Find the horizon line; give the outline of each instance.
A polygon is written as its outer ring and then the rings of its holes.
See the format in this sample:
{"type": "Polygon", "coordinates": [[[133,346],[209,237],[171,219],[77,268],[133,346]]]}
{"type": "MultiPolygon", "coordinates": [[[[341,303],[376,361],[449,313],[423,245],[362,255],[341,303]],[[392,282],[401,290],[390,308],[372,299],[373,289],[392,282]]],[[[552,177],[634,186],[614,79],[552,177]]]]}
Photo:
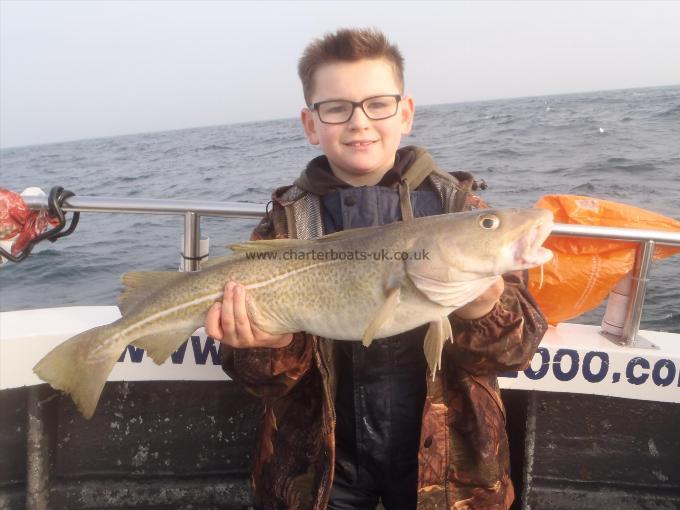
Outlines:
{"type": "MultiPolygon", "coordinates": [[[[218,124],[191,126],[154,131],[134,132],[90,137],[15,145],[5,147],[0,144],[0,151],[6,151],[10,150],[70,143],[99,140],[105,140],[133,136],[139,136],[151,134],[169,133],[188,130],[213,128],[217,127],[245,125],[294,119],[296,117],[280,117],[276,118],[230,122],[218,124]]],[[[427,107],[448,105],[455,104],[468,104],[495,101],[535,98],[578,95],[602,92],[610,92],[647,89],[680,87],[680,83],[673,84],[642,86],[607,89],[600,89],[583,91],[555,93],[532,95],[525,95],[466,100],[445,102],[429,103],[419,105],[419,107],[427,107]]]]}

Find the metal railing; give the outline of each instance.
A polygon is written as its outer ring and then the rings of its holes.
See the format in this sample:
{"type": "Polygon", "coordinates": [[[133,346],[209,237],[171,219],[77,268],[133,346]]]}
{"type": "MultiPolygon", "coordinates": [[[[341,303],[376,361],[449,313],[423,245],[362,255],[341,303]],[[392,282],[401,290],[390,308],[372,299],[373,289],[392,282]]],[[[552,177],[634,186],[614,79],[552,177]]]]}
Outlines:
{"type": "Polygon", "coordinates": [[[634,242],[638,243],[634,264],[631,274],[631,283],[622,334],[620,337],[603,331],[601,333],[610,340],[620,345],[640,347],[653,347],[650,343],[638,337],[640,324],[645,297],[649,271],[653,260],[654,249],[657,244],[668,246],[680,246],[680,232],[674,232],[640,229],[562,224],[556,223],[552,229],[551,236],[581,237],[605,239],[634,242]]]}
{"type": "MultiPolygon", "coordinates": [[[[196,271],[200,269],[200,241],[201,237],[200,220],[201,216],[212,216],[236,218],[259,218],[265,215],[265,206],[260,204],[233,202],[216,202],[187,200],[143,199],[77,196],[65,200],[62,209],[66,212],[93,212],[180,215],[184,217],[184,236],[182,256],[183,260],[182,271],[196,271]]],[[[47,197],[24,197],[24,201],[33,209],[47,208],[47,197]]]]}
{"type": "MultiPolygon", "coordinates": [[[[265,213],[265,204],[234,202],[214,202],[190,200],[174,200],[75,196],[65,200],[62,209],[66,212],[95,212],[182,215],[184,219],[183,271],[195,271],[200,269],[200,216],[211,216],[235,218],[261,218],[265,213]]],[[[634,242],[638,245],[632,277],[631,297],[628,302],[622,338],[613,340],[622,345],[635,345],[643,307],[649,271],[652,261],[655,245],[680,246],[680,232],[657,231],[653,230],[564,224],[556,223],[550,235],[560,236],[595,238],[634,242]]],[[[25,203],[34,209],[47,207],[47,197],[25,197],[25,203]]]]}

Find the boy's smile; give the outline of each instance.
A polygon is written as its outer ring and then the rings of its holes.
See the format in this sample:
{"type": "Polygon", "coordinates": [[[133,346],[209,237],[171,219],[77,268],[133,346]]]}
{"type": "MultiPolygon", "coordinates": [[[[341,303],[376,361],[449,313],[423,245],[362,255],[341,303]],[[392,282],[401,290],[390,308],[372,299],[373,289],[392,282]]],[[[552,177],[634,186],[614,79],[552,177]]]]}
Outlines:
{"type": "MultiPolygon", "coordinates": [[[[352,116],[347,122],[339,124],[328,124],[321,122],[318,112],[305,108],[300,115],[306,135],[312,144],[319,145],[328,159],[332,170],[337,177],[355,186],[376,184],[393,165],[402,135],[411,131],[414,109],[412,97],[404,97],[398,102],[396,115],[382,120],[370,120],[360,106],[354,106],[352,116]]],[[[314,76],[314,91],[311,103],[333,100],[345,100],[360,102],[376,96],[400,94],[392,65],[384,59],[338,62],[324,65],[317,70],[314,76]]]]}

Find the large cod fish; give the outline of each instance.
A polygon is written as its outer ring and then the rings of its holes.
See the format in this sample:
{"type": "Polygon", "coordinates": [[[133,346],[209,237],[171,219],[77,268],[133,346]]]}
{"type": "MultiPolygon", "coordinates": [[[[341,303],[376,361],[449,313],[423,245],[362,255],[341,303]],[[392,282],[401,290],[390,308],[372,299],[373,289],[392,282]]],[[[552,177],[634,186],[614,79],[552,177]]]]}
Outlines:
{"type": "Polygon", "coordinates": [[[439,365],[445,339],[453,338],[448,314],[479,296],[503,273],[540,265],[551,259],[553,253],[541,246],[552,229],[552,213],[541,209],[487,210],[432,216],[382,226],[348,230],[313,240],[280,240],[248,242],[231,246],[235,254],[209,262],[204,270],[195,273],[149,272],[128,273],[123,276],[124,289],[120,297],[121,318],[110,324],[94,328],[70,338],[47,354],[34,368],[34,372],[53,387],[68,393],[86,419],[92,416],[107,378],[124,348],[131,343],[144,349],[156,363],[161,364],[202,324],[209,306],[222,299],[224,286],[227,281],[239,281],[247,290],[247,306],[251,321],[259,328],[272,334],[302,331],[332,339],[361,341],[368,346],[373,339],[391,336],[430,322],[424,343],[425,354],[433,377],[439,365]]]}

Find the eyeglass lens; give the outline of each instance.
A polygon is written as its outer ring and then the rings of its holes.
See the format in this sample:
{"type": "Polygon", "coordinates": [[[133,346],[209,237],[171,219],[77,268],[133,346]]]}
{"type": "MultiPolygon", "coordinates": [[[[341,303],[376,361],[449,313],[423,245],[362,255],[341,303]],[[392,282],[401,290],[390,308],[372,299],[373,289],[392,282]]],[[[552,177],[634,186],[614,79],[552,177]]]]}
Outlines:
{"type": "MultiPolygon", "coordinates": [[[[321,121],[328,123],[343,123],[348,121],[353,115],[356,103],[346,100],[319,102],[317,109],[321,121]]],[[[360,103],[361,108],[369,119],[376,120],[382,120],[393,116],[397,113],[398,97],[392,96],[377,96],[365,100],[360,103]]]]}

